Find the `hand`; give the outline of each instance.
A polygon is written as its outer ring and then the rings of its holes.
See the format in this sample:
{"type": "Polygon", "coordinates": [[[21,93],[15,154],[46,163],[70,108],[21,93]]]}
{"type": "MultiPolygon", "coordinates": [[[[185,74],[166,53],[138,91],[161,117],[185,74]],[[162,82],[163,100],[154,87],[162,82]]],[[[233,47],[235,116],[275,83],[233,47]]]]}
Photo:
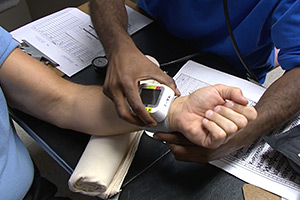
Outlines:
{"type": "Polygon", "coordinates": [[[248,101],[242,94],[240,89],[223,85],[215,85],[199,89],[190,95],[188,96],[177,98],[171,106],[168,117],[170,129],[173,131],[177,131],[183,134],[188,140],[197,145],[209,148],[215,148],[226,142],[237,133],[237,131],[245,127],[249,121],[256,119],[257,113],[254,107],[247,106],[248,101]]]}
{"type": "Polygon", "coordinates": [[[166,142],[166,143],[174,155],[177,160],[190,162],[205,163],[215,160],[228,155],[233,152],[239,149],[248,145],[258,137],[255,133],[255,131],[246,131],[242,130],[239,134],[235,135],[226,143],[218,147],[213,149],[211,148],[207,148],[196,145],[187,140],[182,134],[177,132],[175,133],[156,133],[154,136],[155,139],[166,142]]]}
{"type": "Polygon", "coordinates": [[[107,72],[103,90],[105,94],[113,100],[119,117],[133,124],[141,126],[145,126],[149,125],[156,126],[156,121],[150,115],[146,110],[141,100],[138,89],[138,85],[139,81],[143,80],[152,79],[156,80],[161,83],[167,85],[175,91],[176,95],[180,95],[180,92],[176,88],[175,82],[171,77],[166,74],[158,67],[146,57],[139,51],[134,49],[130,50],[127,49],[121,53],[115,55],[109,59],[109,66],[107,72]],[[131,106],[132,112],[130,109],[131,106]]]}

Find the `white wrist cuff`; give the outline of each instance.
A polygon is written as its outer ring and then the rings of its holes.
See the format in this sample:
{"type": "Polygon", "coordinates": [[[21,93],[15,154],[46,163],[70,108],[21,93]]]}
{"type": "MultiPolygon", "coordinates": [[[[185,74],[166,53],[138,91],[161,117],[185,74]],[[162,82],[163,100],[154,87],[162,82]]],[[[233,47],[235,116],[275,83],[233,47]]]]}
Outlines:
{"type": "Polygon", "coordinates": [[[171,131],[169,127],[168,119],[168,115],[164,120],[158,123],[156,127],[140,127],[144,130],[152,132],[171,132],[171,131]]]}

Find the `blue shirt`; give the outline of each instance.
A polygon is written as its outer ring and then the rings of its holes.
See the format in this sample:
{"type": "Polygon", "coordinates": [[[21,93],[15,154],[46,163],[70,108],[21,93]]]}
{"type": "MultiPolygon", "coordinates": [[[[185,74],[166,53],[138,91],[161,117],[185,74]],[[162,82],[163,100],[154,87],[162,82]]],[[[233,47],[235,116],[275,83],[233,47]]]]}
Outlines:
{"type": "MultiPolygon", "coordinates": [[[[279,55],[278,59],[281,66],[284,70],[289,70],[300,66],[300,0],[239,0],[228,0],[228,7],[231,26],[238,46],[247,63],[253,70],[258,78],[263,81],[266,73],[273,67],[274,57],[274,46],[281,49],[279,55]]],[[[155,19],[163,24],[163,25],[170,33],[179,38],[189,41],[194,45],[202,52],[209,52],[214,53],[223,57],[233,66],[241,72],[245,71],[235,52],[227,30],[223,6],[223,1],[219,0],[139,0],[138,5],[155,19]]]]}
{"type": "MultiPolygon", "coordinates": [[[[26,148],[10,124],[7,105],[5,97],[0,86],[0,200],[20,200],[25,196],[29,189],[31,185],[33,179],[34,173],[33,164],[29,154],[26,148]]],[[[18,46],[17,42],[13,40],[10,34],[0,27],[0,66],[1,66],[10,53],[18,46]]]]}

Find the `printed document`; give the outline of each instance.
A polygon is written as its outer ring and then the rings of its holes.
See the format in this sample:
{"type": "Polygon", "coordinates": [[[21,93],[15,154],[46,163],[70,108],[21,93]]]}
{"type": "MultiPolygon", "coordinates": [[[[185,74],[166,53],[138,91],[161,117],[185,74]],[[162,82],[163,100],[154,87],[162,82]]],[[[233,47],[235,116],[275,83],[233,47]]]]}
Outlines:
{"type": "MultiPolygon", "coordinates": [[[[16,30],[11,32],[14,38],[21,43],[23,39],[27,41],[33,46],[59,64],[58,69],[66,74],[66,75],[71,76],[90,65],[92,60],[98,56],[104,56],[105,54],[103,47],[100,42],[94,29],[91,21],[90,16],[76,8],[67,8],[28,24],[16,30]]],[[[126,5],[128,16],[128,33],[133,34],[147,25],[152,22],[152,20],[134,10],[126,5]]]]}
{"type": "MultiPolygon", "coordinates": [[[[284,156],[271,148],[264,140],[260,138],[255,141],[249,146],[241,149],[221,159],[211,162],[211,164],[216,166],[241,179],[249,183],[257,186],[287,199],[300,199],[300,176],[293,171],[288,164],[284,156]]],[[[174,79],[182,95],[187,95],[191,93],[196,89],[210,85],[219,84],[223,84],[241,88],[244,96],[249,100],[249,104],[254,105],[259,99],[266,89],[248,81],[207,67],[189,60],[175,76],[174,79]]],[[[286,128],[287,130],[299,124],[299,118],[286,128]]]]}

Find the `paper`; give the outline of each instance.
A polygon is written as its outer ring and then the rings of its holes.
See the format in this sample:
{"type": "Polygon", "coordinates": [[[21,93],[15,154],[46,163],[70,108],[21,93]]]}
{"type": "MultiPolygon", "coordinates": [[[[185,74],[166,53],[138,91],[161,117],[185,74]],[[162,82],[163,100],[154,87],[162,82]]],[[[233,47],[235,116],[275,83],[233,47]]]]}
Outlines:
{"type": "MultiPolygon", "coordinates": [[[[216,166],[249,183],[257,186],[287,199],[300,199],[300,178],[289,166],[285,158],[281,154],[274,150],[262,139],[257,139],[248,147],[244,148],[232,153],[228,156],[212,162],[210,163],[216,166]]],[[[191,93],[195,90],[202,87],[215,84],[223,84],[238,87],[242,89],[243,94],[249,101],[252,105],[256,103],[264,92],[265,88],[262,87],[250,82],[210,68],[209,68],[202,65],[189,60],[174,77],[176,83],[183,96],[191,93]]],[[[299,117],[297,120],[284,130],[284,131],[300,123],[299,117]]]]}
{"type": "MultiPolygon", "coordinates": [[[[72,76],[81,70],[90,65],[93,59],[98,56],[104,56],[105,54],[103,47],[98,39],[96,32],[93,28],[90,16],[76,8],[67,8],[28,24],[16,30],[11,32],[12,36],[21,43],[23,38],[35,47],[60,65],[57,68],[68,76],[72,76]]],[[[152,20],[134,10],[126,5],[128,16],[128,33],[132,34],[141,29],[153,21],[152,20]]]]}

